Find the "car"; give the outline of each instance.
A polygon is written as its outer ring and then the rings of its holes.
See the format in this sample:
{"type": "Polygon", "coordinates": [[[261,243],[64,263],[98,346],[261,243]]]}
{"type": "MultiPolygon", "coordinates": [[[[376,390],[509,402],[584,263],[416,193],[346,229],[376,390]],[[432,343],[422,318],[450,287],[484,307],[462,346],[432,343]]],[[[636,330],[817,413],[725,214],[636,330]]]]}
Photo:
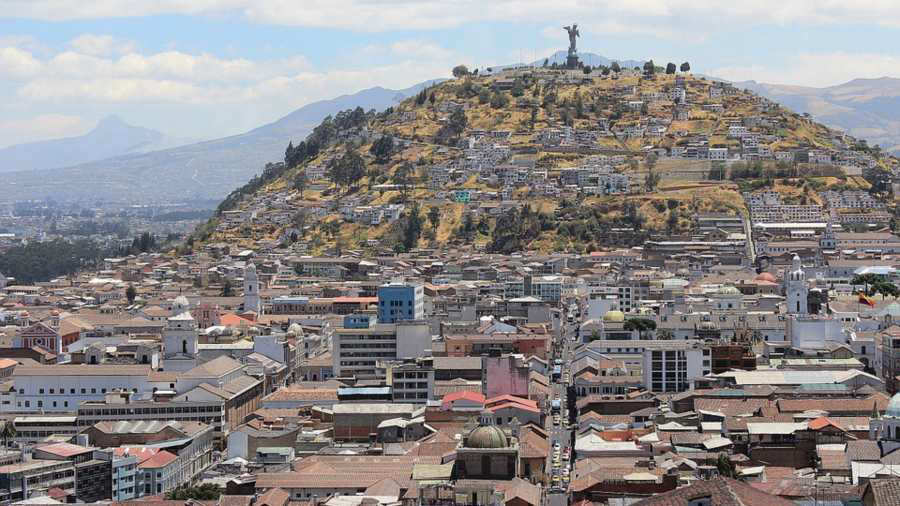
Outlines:
{"type": "Polygon", "coordinates": [[[558,486],[560,483],[560,476],[558,475],[553,475],[552,478],[552,483],[556,486],[558,486]]]}
{"type": "Polygon", "coordinates": [[[569,475],[570,473],[570,471],[568,467],[564,467],[563,469],[562,467],[562,475],[565,476],[569,475]]]}
{"type": "Polygon", "coordinates": [[[554,420],[554,425],[560,425],[561,421],[561,419],[559,415],[554,415],[553,422],[554,420]]]}
{"type": "Polygon", "coordinates": [[[565,483],[569,483],[570,479],[570,476],[566,474],[565,473],[562,477],[562,482],[565,483]]]}

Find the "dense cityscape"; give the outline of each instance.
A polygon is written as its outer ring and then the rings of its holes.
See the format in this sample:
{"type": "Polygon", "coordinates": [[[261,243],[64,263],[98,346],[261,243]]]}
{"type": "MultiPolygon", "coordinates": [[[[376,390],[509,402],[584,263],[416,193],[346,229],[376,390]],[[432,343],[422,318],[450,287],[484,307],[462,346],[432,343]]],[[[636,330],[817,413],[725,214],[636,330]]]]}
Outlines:
{"type": "Polygon", "coordinates": [[[577,50],[585,26],[565,25],[569,49],[531,63],[491,67],[461,64],[383,105],[347,98],[305,130],[297,130],[245,184],[213,199],[156,189],[148,199],[111,197],[114,188],[27,199],[14,189],[1,196],[0,215],[0,504],[54,504],[287,506],[900,505],[900,161],[890,150],[768,98],[756,88],[693,73],[689,62],[600,61],[577,50]]]}

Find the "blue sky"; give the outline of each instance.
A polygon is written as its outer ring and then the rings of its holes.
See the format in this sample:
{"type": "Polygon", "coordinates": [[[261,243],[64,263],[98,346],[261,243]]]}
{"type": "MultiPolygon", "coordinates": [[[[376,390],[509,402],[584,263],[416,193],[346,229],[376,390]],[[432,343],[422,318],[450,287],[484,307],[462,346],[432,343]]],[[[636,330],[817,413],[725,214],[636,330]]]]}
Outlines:
{"type": "Polygon", "coordinates": [[[276,119],[309,102],[378,85],[396,89],[448,74],[455,63],[478,67],[541,58],[568,45],[562,25],[577,21],[581,28],[580,50],[620,59],[691,62],[694,71],[731,79],[815,86],[835,85],[858,77],[900,76],[900,2],[889,0],[861,0],[851,3],[828,0],[757,0],[732,5],[718,0],[492,0],[0,0],[0,147],[17,143],[85,133],[102,117],[115,113],[130,123],[153,128],[177,137],[210,138],[239,133],[276,119]]]}

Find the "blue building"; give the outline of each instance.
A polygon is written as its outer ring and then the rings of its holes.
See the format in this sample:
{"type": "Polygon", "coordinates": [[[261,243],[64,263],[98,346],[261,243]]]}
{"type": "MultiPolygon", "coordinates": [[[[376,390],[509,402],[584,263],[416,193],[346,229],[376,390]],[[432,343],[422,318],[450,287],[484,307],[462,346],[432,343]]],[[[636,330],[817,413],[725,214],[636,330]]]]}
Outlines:
{"type": "Polygon", "coordinates": [[[394,323],[401,320],[420,320],[424,318],[424,289],[422,285],[417,285],[398,283],[390,283],[379,287],[377,292],[378,304],[378,323],[394,323]]]}

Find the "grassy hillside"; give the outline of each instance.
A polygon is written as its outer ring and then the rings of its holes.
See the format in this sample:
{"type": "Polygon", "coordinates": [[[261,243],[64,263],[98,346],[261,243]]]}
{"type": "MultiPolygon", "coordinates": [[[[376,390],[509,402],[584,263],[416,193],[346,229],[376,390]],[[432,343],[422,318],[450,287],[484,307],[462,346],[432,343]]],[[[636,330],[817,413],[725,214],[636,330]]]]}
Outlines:
{"type": "MultiPolygon", "coordinates": [[[[521,69],[486,77],[472,76],[441,83],[381,113],[349,110],[325,121],[285,160],[231,195],[220,207],[218,216],[196,231],[193,247],[220,241],[250,248],[267,242],[313,254],[354,249],[406,251],[411,248],[457,248],[509,252],[521,249],[544,251],[581,251],[602,246],[638,244],[655,234],[690,233],[694,215],[710,212],[735,214],[745,211],[739,191],[769,187],[784,194],[789,201],[818,203],[816,192],[828,188],[867,188],[869,183],[834,166],[755,160],[717,164],[706,160],[660,157],[657,153],[704,146],[741,153],[741,139],[729,137],[731,125],[746,125],[773,152],[799,149],[855,152],[856,141],[748,92],[730,88],[723,96],[713,96],[714,83],[688,75],[655,75],[651,80],[630,72],[618,76],[544,69],[521,69]],[[559,186],[564,169],[583,166],[589,157],[599,157],[614,173],[628,176],[628,191],[618,194],[585,195],[559,186]],[[483,145],[501,144],[509,148],[509,157],[480,170],[466,161],[470,139],[480,139],[483,145]],[[368,207],[404,205],[400,218],[367,225],[357,217],[368,207]],[[528,180],[504,185],[491,172],[496,165],[528,168],[528,180]],[[591,138],[558,144],[542,142],[548,133],[564,131],[567,126],[591,138]],[[458,177],[443,185],[431,184],[432,168],[445,167],[458,177]],[[237,209],[256,214],[246,222],[228,226],[225,212],[237,209]],[[682,106],[670,100],[678,78],[686,93],[682,106]],[[459,202],[455,190],[474,192],[478,200],[459,202]],[[506,132],[493,142],[488,132],[506,132]],[[675,117],[680,108],[688,117],[675,117]]],[[[890,157],[876,161],[884,170],[897,162],[890,157]]]]}

